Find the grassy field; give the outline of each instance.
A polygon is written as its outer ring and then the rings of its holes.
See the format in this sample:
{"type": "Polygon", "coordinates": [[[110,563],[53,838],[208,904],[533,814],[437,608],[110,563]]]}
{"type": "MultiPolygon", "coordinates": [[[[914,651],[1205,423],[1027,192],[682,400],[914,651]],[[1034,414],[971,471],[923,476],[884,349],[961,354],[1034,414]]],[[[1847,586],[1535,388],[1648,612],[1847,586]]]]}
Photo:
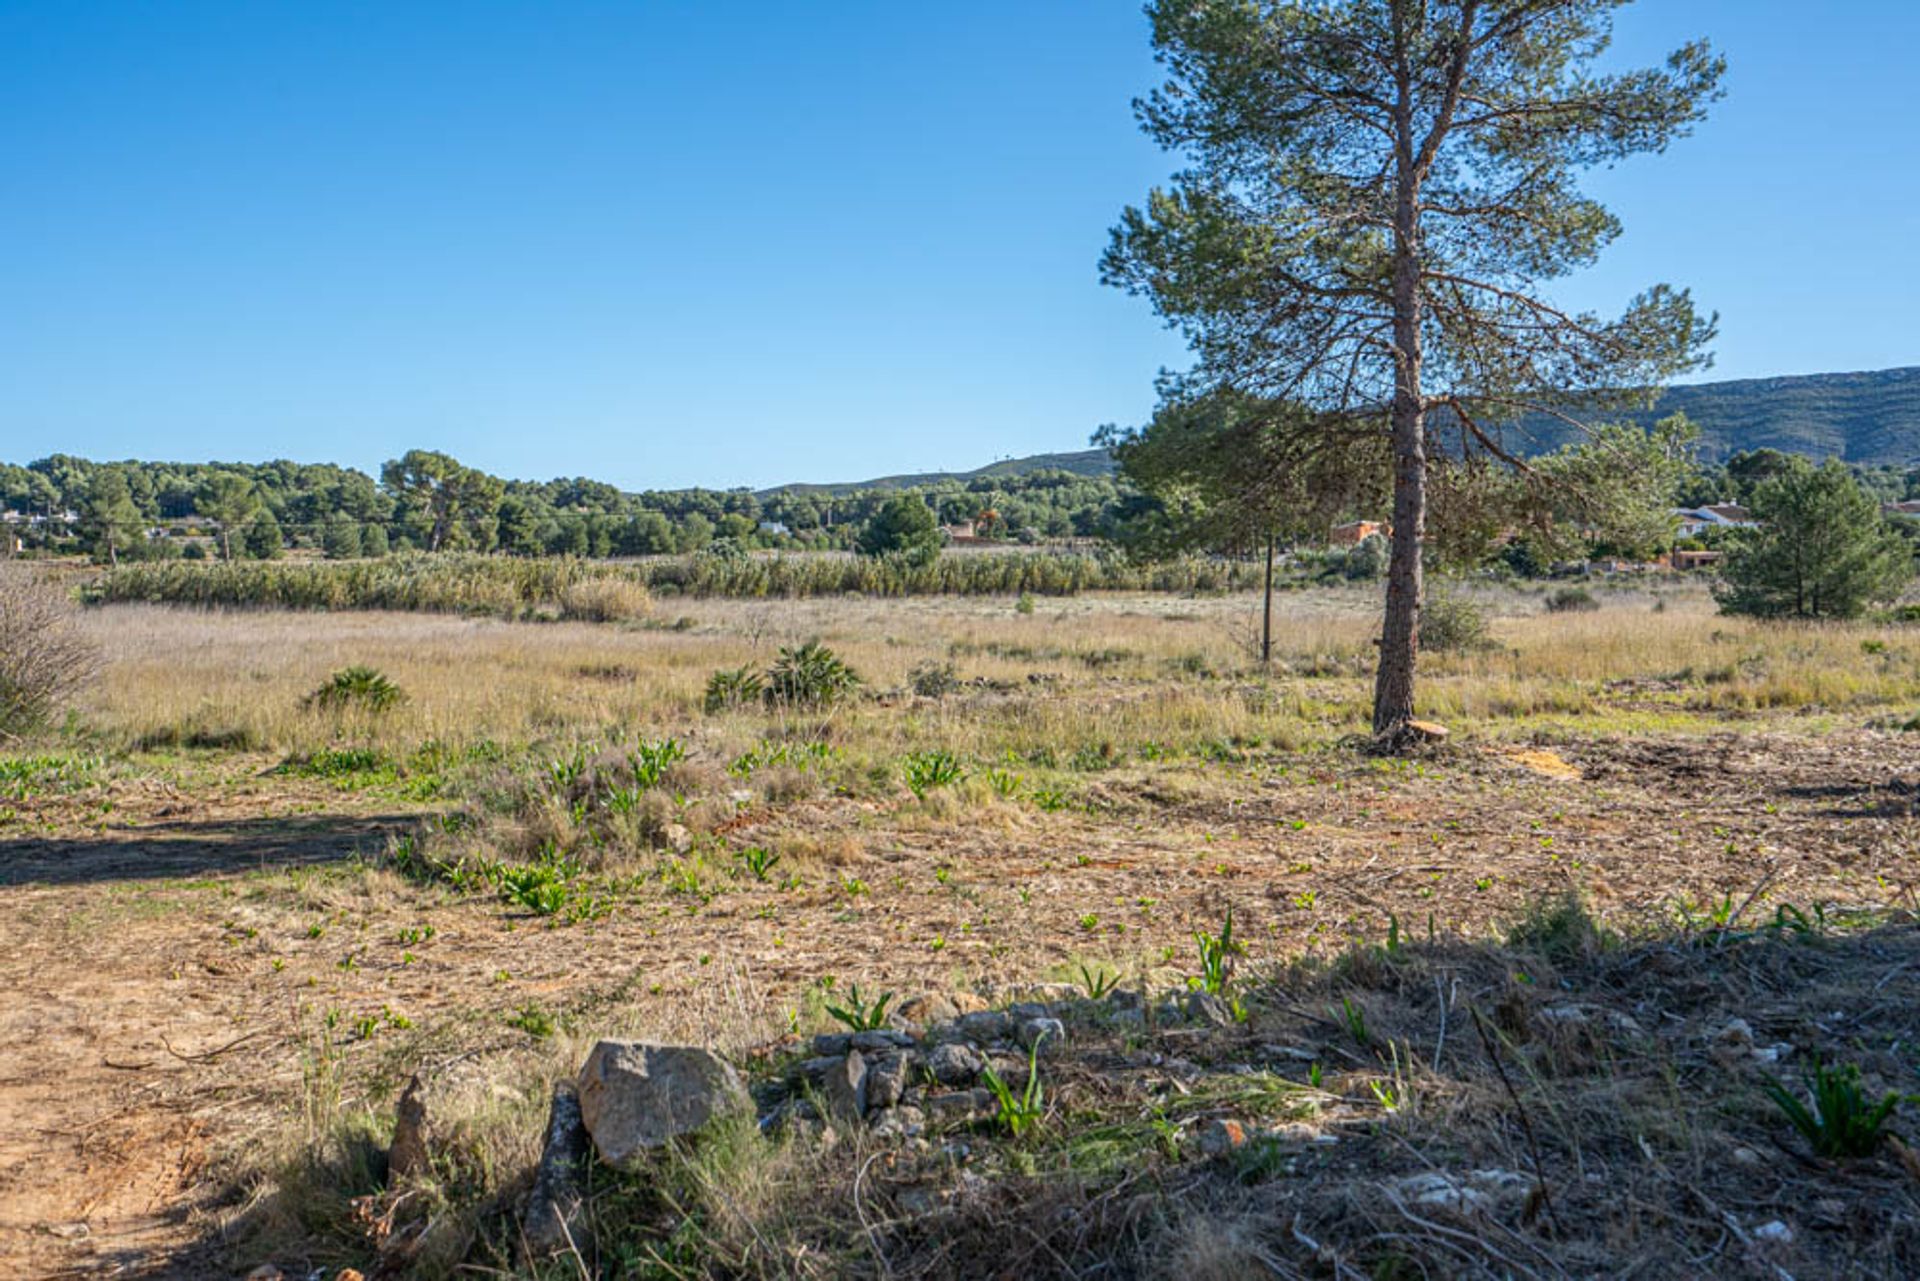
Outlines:
{"type": "Polygon", "coordinates": [[[1426,659],[1421,708],[1454,736],[1412,762],[1364,755],[1375,590],[1335,588],[1283,594],[1270,669],[1250,657],[1257,602],[1246,594],[656,600],[626,622],[517,622],[416,613],[207,612],[115,603],[84,615],[107,661],[64,729],[0,754],[0,888],[9,928],[0,981],[24,996],[0,1013],[0,1115],[34,1122],[0,1127],[0,1271],[119,1267],[138,1275],[240,1274],[258,1262],[424,1275],[522,1274],[510,1214],[536,1155],[549,1083],[575,1069],[595,1037],[621,1031],[714,1045],[769,1079],[803,1056],[837,992],[969,993],[993,1002],[1113,980],[1152,1004],[1197,977],[1196,942],[1229,919],[1244,946],[1231,991],[1244,1016],[1225,1028],[1075,1022],[1037,1131],[1016,1140],[969,1121],[905,1147],[862,1135],[735,1135],[634,1181],[595,1185],[596,1258],[558,1259],[544,1275],[1148,1275],[1216,1276],[1899,1275],[1920,1265],[1920,1167],[1897,1145],[1849,1163],[1811,1157],[1761,1089],[1824,1058],[1861,1065],[1875,1090],[1920,1089],[1920,952],[1910,923],[1920,871],[1920,631],[1910,626],[1766,626],[1720,617],[1698,586],[1599,590],[1597,611],[1549,614],[1539,592],[1478,589],[1491,643],[1426,659]],[[382,1189],[379,1159],[399,1087],[423,1070],[465,1081],[444,1178],[398,1197],[382,1189]],[[705,706],[709,678],[818,639],[859,674],[859,690],[834,705],[705,706]],[[384,710],[314,698],[336,672],[374,667],[404,695],[384,710]],[[1531,1187],[1514,1203],[1408,1182],[1493,1168],[1531,1187]],[[1271,1128],[1255,1148],[1203,1156],[1198,1134],[1223,1119],[1271,1128]]]}

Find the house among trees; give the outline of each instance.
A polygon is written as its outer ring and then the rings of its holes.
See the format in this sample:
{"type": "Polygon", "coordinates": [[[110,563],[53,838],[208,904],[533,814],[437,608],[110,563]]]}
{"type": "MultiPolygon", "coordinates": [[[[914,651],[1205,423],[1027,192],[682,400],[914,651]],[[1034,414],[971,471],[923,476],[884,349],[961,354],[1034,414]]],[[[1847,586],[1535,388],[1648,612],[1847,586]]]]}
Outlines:
{"type": "Polygon", "coordinates": [[[1740,504],[1708,504],[1700,507],[1676,509],[1675,514],[1679,519],[1679,534],[1684,537],[1693,537],[1710,529],[1722,529],[1754,526],[1758,524],[1749,511],[1740,504]]]}
{"type": "Polygon", "coordinates": [[[1357,520],[1336,525],[1329,531],[1329,545],[1340,547],[1356,546],[1371,537],[1391,537],[1391,525],[1385,522],[1357,520]]]}
{"type": "Polygon", "coordinates": [[[1888,503],[1883,506],[1883,513],[1890,518],[1899,518],[1920,520],[1920,499],[1914,499],[1888,503]]]}

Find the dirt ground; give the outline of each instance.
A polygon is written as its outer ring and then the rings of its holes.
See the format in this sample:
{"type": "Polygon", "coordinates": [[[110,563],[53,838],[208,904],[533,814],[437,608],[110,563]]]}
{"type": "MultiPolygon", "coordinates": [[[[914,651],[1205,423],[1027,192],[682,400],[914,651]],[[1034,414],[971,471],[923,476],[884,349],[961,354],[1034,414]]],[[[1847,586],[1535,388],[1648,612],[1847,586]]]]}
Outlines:
{"type": "Polygon", "coordinates": [[[803,885],[740,879],[699,892],[622,899],[600,918],[565,926],[401,879],[365,861],[430,806],[270,774],[274,759],[229,754],[195,762],[189,791],[177,766],[127,767],[81,789],[20,800],[0,845],[0,984],[12,996],[0,1009],[0,1275],[194,1275],[188,1251],[217,1231],[215,1172],[240,1146],[279,1141],[296,1122],[317,1031],[333,1011],[356,1090],[380,1092],[418,1061],[526,1042],[525,1013],[745,1044],[783,1031],[823,975],[908,992],[961,985],[991,992],[1103,960],[1131,973],[1186,964],[1192,929],[1216,927],[1229,908],[1256,965],[1387,933],[1487,936],[1542,892],[1576,884],[1619,927],[1729,903],[1758,918],[1787,903],[1807,911],[1920,907],[1920,758],[1911,735],[1856,729],[1820,735],[1748,722],[1737,733],[1456,745],[1413,764],[1377,762],[1343,751],[1278,754],[1230,763],[1132,764],[1096,776],[1093,812],[998,805],[977,813],[831,796],[749,810],[728,824],[728,841],[805,848],[803,885]]]}

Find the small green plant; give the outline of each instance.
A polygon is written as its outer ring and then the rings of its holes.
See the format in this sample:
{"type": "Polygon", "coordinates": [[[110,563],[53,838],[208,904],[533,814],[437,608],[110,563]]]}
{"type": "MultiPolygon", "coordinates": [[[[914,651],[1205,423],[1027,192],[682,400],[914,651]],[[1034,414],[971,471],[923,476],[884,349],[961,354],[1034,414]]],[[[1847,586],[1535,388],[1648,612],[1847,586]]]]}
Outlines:
{"type": "Polygon", "coordinates": [[[1195,930],[1194,936],[1199,952],[1200,974],[1188,980],[1191,988],[1214,995],[1224,995],[1230,985],[1235,958],[1245,954],[1245,946],[1234,938],[1232,909],[1228,907],[1221,931],[1217,935],[1195,930]]]}
{"type": "Polygon", "coordinates": [[[1119,976],[1103,966],[1091,968],[1083,962],[1078,968],[1079,982],[1089,999],[1096,1000],[1104,998],[1118,986],[1119,976]]]}
{"type": "Polygon", "coordinates": [[[1886,1136],[1885,1124],[1903,1100],[1896,1094],[1888,1094],[1877,1100],[1871,1099],[1861,1085],[1859,1068],[1852,1064],[1830,1067],[1817,1059],[1812,1072],[1806,1079],[1812,1102],[1811,1108],[1778,1079],[1763,1083],[1763,1090],[1808,1142],[1818,1156],[1833,1158],[1868,1156],[1879,1147],[1886,1136]]]}
{"type": "Polygon", "coordinates": [[[711,674],[706,683],[703,698],[703,709],[708,715],[735,709],[760,701],[765,691],[765,683],[762,676],[747,666],[720,670],[711,674]]]}
{"type": "Polygon", "coordinates": [[[993,1096],[997,1106],[995,1122],[1009,1136],[1019,1138],[1039,1124],[1044,1110],[1044,1094],[1037,1066],[1037,1058],[1045,1036],[1044,1032],[1034,1040],[1029,1052],[1028,1075],[1024,1091],[1017,1096],[989,1063],[982,1071],[982,1079],[993,1096]]]}
{"type": "Polygon", "coordinates": [[[558,1029],[558,1023],[554,1016],[535,1003],[529,1002],[516,1009],[506,1020],[507,1024],[538,1040],[550,1039],[558,1029]]]}
{"type": "Polygon", "coordinates": [[[404,691],[380,671],[369,666],[355,665],[332,673],[327,680],[303,699],[303,705],[325,711],[361,710],[377,713],[383,712],[407,702],[408,698],[404,691]]]}
{"type": "Polygon", "coordinates": [[[648,789],[658,785],[668,768],[686,757],[686,748],[677,740],[669,738],[656,742],[640,741],[627,757],[635,788],[648,789]]]}
{"type": "Polygon", "coordinates": [[[1035,612],[1036,604],[1033,595],[1029,592],[1022,592],[1015,601],[1015,611],[1022,616],[1031,615],[1035,612]]]}
{"type": "Polygon", "coordinates": [[[881,1029],[887,1026],[887,1008],[895,994],[889,990],[871,1001],[865,1000],[857,983],[849,986],[846,1004],[840,1005],[829,1002],[825,1005],[826,1012],[833,1018],[855,1032],[881,1029]]]}
{"type": "Polygon", "coordinates": [[[964,779],[965,771],[959,760],[949,752],[943,750],[911,753],[904,758],[902,765],[906,783],[917,798],[923,798],[928,791],[934,788],[953,785],[964,779]]]}
{"type": "Polygon", "coordinates": [[[766,882],[772,870],[780,861],[779,856],[763,846],[750,846],[740,851],[738,856],[742,864],[757,881],[766,882]]]}
{"type": "Polygon", "coordinates": [[[1342,996],[1340,1020],[1348,1034],[1356,1044],[1364,1048],[1371,1044],[1371,1035],[1367,1022],[1364,1008],[1348,997],[1342,996]]]}

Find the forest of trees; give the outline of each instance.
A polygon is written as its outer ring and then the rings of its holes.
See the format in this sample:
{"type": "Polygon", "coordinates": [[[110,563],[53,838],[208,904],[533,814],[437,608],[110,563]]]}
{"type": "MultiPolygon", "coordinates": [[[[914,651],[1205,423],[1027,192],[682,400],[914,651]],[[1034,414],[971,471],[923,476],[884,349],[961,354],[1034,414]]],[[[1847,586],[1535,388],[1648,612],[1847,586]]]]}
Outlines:
{"type": "MultiPolygon", "coordinates": [[[[0,511],[15,514],[8,527],[28,553],[89,553],[103,561],[193,557],[271,558],[298,547],[339,560],[382,556],[391,552],[449,550],[602,558],[697,552],[709,549],[855,550],[874,515],[902,493],[920,497],[942,525],[974,524],[977,535],[1012,545],[1080,539],[1118,540],[1141,546],[1130,534],[1166,516],[1162,504],[1122,475],[1085,475],[1054,469],[929,480],[907,489],[876,487],[834,492],[804,489],[769,491],[695,489],[631,493],[586,477],[535,482],[506,480],[464,466],[445,454],[411,451],[385,465],[379,477],[328,463],[197,464],[135,461],[100,463],[60,454],[22,466],[0,462],[0,511]]],[[[1757,487],[1783,469],[1789,456],[1762,449],[1697,469],[1672,497],[1680,504],[1749,500],[1757,487]]],[[[1882,501],[1920,498],[1920,467],[1854,467],[1853,473],[1882,501]]],[[[1381,516],[1365,493],[1356,493],[1345,508],[1316,508],[1308,524],[1381,516]]],[[[1206,550],[1243,550],[1256,543],[1241,531],[1215,539],[1206,550]]],[[[1315,531],[1286,520],[1286,535],[1312,541],[1315,531]]]]}

